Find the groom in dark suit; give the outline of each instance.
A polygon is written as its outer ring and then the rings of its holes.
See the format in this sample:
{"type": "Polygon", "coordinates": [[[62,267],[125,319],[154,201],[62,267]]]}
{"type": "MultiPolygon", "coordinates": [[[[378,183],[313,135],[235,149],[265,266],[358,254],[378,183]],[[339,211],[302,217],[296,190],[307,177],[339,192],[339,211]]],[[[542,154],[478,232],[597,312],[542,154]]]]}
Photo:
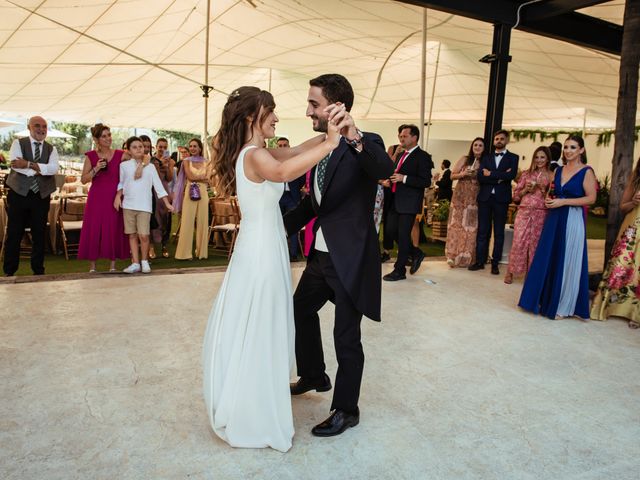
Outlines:
{"type": "Polygon", "coordinates": [[[478,178],[480,185],[478,196],[478,229],[476,245],[476,262],[467,268],[472,271],[483,269],[487,261],[491,226],[493,222],[494,241],[491,273],[496,275],[500,274],[498,265],[501,260],[504,240],[504,232],[508,209],[512,196],[511,182],[515,179],[518,169],[518,156],[506,150],[506,146],[509,142],[509,133],[505,130],[498,130],[494,135],[493,144],[495,149],[494,153],[487,153],[482,156],[478,172],[478,178]]]}
{"type": "MultiPolygon", "coordinates": [[[[334,341],[338,365],[330,417],[312,429],[312,434],[325,437],[337,435],[359,423],[358,403],[364,363],[360,324],[363,315],[380,322],[381,296],[381,269],[379,245],[374,223],[373,212],[378,180],[390,177],[394,171],[393,163],[385,151],[382,139],[376,133],[362,132],[357,129],[351,117],[347,116],[349,125],[341,132],[343,136],[338,147],[312,170],[309,195],[284,217],[287,232],[291,235],[317,215],[314,227],[315,236],[306,266],[294,295],[294,312],[296,333],[295,346],[299,380],[290,386],[292,395],[297,395],[313,390],[323,392],[331,389],[331,382],[326,373],[318,312],[328,300],[335,304],[334,341]]],[[[350,112],[354,98],[353,90],[346,78],[337,74],[325,74],[311,80],[306,115],[312,119],[314,131],[326,132],[328,119],[326,107],[339,102],[350,112]]]]}

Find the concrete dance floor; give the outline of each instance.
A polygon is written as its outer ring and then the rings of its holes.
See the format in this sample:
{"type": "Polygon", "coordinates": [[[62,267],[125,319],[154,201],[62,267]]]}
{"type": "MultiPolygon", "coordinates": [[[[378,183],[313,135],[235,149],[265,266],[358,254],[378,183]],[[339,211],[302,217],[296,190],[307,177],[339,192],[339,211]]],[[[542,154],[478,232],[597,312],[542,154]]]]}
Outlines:
{"type": "MultiPolygon", "coordinates": [[[[426,261],[419,273],[403,282],[383,284],[383,323],[362,320],[366,362],[361,401],[361,424],[336,438],[322,439],[311,436],[310,428],[327,416],[332,393],[311,393],[292,399],[296,431],[293,448],[286,455],[272,450],[232,449],[212,434],[202,401],[200,359],[202,337],[213,298],[223,277],[223,272],[174,275],[104,276],[97,279],[0,285],[0,427],[0,479],[401,479],[638,479],[640,464],[640,332],[629,329],[623,320],[584,323],[575,319],[552,321],[524,313],[515,308],[521,284],[507,285],[487,271],[449,270],[444,262],[426,261]]],[[[328,373],[333,377],[336,368],[331,335],[333,305],[321,310],[328,373]]],[[[302,268],[294,268],[296,282],[302,268]]]]}

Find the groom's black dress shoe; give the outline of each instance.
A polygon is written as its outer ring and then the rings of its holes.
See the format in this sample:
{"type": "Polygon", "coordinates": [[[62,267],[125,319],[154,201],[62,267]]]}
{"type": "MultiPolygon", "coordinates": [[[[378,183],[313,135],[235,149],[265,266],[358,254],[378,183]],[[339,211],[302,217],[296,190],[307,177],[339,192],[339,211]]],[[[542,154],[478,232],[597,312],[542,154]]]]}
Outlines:
{"type": "Polygon", "coordinates": [[[324,392],[329,391],[332,387],[330,379],[325,373],[322,378],[316,379],[309,379],[302,377],[295,383],[290,383],[290,391],[292,395],[299,395],[307,392],[312,390],[316,390],[318,392],[324,392]]]}
{"type": "Polygon", "coordinates": [[[359,421],[359,409],[356,409],[356,413],[349,413],[343,410],[337,409],[332,412],[332,413],[327,419],[313,428],[311,432],[314,436],[327,437],[338,435],[344,432],[348,428],[358,425],[359,421]]]}
{"type": "Polygon", "coordinates": [[[421,251],[419,251],[413,255],[412,264],[409,273],[413,275],[415,273],[416,273],[425,257],[425,254],[421,251]]]}
{"type": "Polygon", "coordinates": [[[499,265],[492,265],[491,270],[491,274],[495,275],[499,275],[500,273],[498,266],[499,265]]]}
{"type": "Polygon", "coordinates": [[[402,280],[406,279],[406,275],[407,274],[394,270],[388,274],[384,275],[383,278],[384,281],[395,281],[402,280]]]}
{"type": "Polygon", "coordinates": [[[474,263],[468,267],[468,270],[473,271],[475,271],[480,270],[485,268],[483,264],[478,263],[474,263]]]}

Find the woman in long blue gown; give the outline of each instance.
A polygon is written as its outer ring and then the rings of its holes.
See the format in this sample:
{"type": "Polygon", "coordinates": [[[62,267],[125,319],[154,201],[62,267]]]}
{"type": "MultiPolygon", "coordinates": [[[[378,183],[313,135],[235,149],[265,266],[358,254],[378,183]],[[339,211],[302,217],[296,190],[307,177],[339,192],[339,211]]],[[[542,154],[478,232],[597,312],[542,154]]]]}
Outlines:
{"type": "Polygon", "coordinates": [[[582,137],[573,134],[564,142],[563,153],[567,165],[556,169],[553,188],[554,198],[549,197],[544,203],[549,210],[531,267],[525,281],[518,305],[523,309],[555,319],[571,316],[575,316],[585,319],[589,319],[588,268],[585,216],[582,207],[593,204],[596,198],[596,179],[592,169],[586,166],[586,154],[582,137]]]}

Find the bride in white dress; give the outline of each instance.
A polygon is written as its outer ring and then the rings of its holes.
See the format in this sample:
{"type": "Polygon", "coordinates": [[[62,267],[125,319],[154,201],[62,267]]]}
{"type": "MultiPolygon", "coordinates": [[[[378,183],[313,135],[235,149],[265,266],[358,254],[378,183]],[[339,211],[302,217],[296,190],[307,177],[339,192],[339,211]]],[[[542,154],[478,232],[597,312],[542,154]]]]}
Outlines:
{"type": "Polygon", "coordinates": [[[206,329],[202,356],[204,397],[211,425],[215,433],[233,447],[261,448],[268,447],[284,452],[290,449],[294,433],[289,385],[290,373],[294,360],[294,331],[291,275],[285,231],[278,202],[284,191],[283,182],[297,178],[310,169],[337,146],[345,110],[341,104],[328,107],[330,118],[327,136],[320,135],[294,148],[269,150],[264,148],[265,140],[274,136],[277,117],[274,112],[275,104],[270,93],[254,87],[241,87],[230,95],[223,111],[221,126],[213,141],[215,179],[219,193],[230,194],[236,189],[242,218],[234,251],[210,315],[206,329]]]}

